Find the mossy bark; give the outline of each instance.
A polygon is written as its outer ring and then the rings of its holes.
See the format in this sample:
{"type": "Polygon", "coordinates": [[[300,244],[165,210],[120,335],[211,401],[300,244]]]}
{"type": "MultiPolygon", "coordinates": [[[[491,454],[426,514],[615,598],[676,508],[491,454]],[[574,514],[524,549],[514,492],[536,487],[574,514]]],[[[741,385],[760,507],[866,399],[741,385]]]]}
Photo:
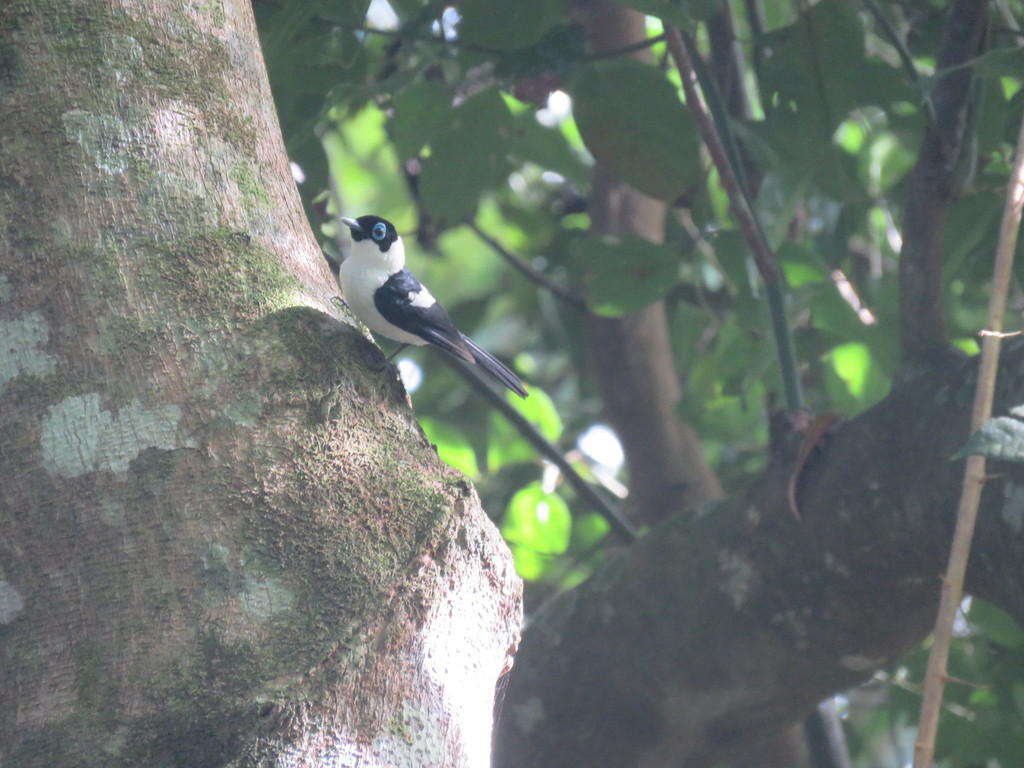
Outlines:
{"type": "Polygon", "coordinates": [[[216,3],[23,0],[0,9],[0,528],[0,763],[7,765],[256,765],[287,757],[298,763],[384,761],[393,764],[470,765],[487,759],[491,689],[518,637],[519,589],[507,552],[463,477],[443,466],[418,427],[398,381],[365,365],[376,353],[358,331],[331,317],[332,281],[303,215],[280,137],[248,0],[216,3]]]}

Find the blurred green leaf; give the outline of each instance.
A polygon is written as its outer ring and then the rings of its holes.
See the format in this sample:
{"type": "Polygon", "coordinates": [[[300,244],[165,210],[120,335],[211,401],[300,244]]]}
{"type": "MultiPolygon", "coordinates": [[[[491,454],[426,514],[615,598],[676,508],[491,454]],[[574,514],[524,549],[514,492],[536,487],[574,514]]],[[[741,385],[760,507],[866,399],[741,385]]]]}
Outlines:
{"type": "Polygon", "coordinates": [[[549,76],[560,80],[569,77],[585,54],[586,48],[585,32],[581,26],[574,24],[561,24],[548,29],[538,42],[532,45],[511,51],[497,60],[495,71],[496,76],[511,81],[515,81],[524,78],[535,78],[549,76]]]}
{"type": "Polygon", "coordinates": [[[968,618],[970,622],[985,638],[1008,648],[1019,648],[1024,645],[1024,630],[1013,617],[1001,609],[983,600],[976,598],[972,598],[968,618]]]}
{"type": "Polygon", "coordinates": [[[572,531],[572,546],[578,550],[585,550],[597,545],[607,536],[611,529],[609,523],[602,515],[595,513],[589,513],[578,517],[574,519],[572,531]]]}
{"type": "MultiPolygon", "coordinates": [[[[352,29],[362,25],[370,0],[290,0],[283,2],[268,2],[264,0],[252,4],[258,25],[263,56],[269,76],[279,122],[290,159],[299,165],[316,191],[304,197],[311,223],[317,225],[308,201],[326,186],[327,179],[320,145],[315,136],[315,128],[336,102],[335,93],[342,91],[351,94],[363,90],[372,57],[364,45],[359,44],[352,29]],[[347,29],[322,22],[325,17],[346,25],[347,29]]],[[[361,108],[369,94],[353,98],[350,105],[354,110],[361,108]]]]}
{"type": "Polygon", "coordinates": [[[828,274],[826,266],[817,255],[790,240],[782,244],[778,250],[778,255],[787,283],[793,290],[809,283],[816,284],[823,283],[828,280],[828,274]]]}
{"type": "Polygon", "coordinates": [[[713,12],[714,4],[705,2],[683,2],[679,0],[619,0],[620,3],[650,16],[660,19],[669,25],[689,30],[694,28],[694,18],[691,14],[695,12],[705,12],[699,17],[703,18],[713,12]]]}
{"type": "Polygon", "coordinates": [[[862,165],[867,181],[867,187],[872,194],[876,195],[888,192],[901,180],[914,164],[915,158],[914,153],[900,142],[895,133],[884,131],[873,137],[863,157],[862,165]]]}
{"type": "Polygon", "coordinates": [[[419,154],[422,148],[437,137],[453,118],[452,93],[443,83],[430,80],[418,80],[396,94],[392,102],[393,115],[389,124],[390,136],[401,162],[419,154]]]}
{"type": "Polygon", "coordinates": [[[424,205],[439,220],[451,224],[472,216],[482,195],[505,177],[512,167],[508,158],[506,143],[511,132],[512,116],[496,89],[490,88],[474,96],[453,111],[447,127],[431,144],[429,156],[424,159],[420,179],[420,190],[424,205]]]}
{"type": "Polygon", "coordinates": [[[807,8],[793,24],[770,33],[765,41],[773,52],[764,65],[763,82],[766,96],[779,106],[794,106],[803,120],[829,138],[853,107],[869,103],[886,94],[878,92],[878,83],[868,82],[868,74],[874,71],[865,56],[864,33],[857,7],[842,0],[823,0],[807,8]]]}
{"type": "Polygon", "coordinates": [[[695,129],[676,89],[659,69],[631,59],[618,59],[582,67],[570,86],[576,123],[587,147],[594,157],[639,190],[667,202],[673,202],[698,180],[698,141],[695,129]]]}
{"type": "Polygon", "coordinates": [[[516,0],[512,2],[494,2],[490,0],[459,0],[456,6],[461,16],[457,29],[460,41],[465,44],[482,47],[494,51],[509,51],[527,46],[538,41],[545,30],[543,23],[546,17],[545,0],[516,0]]]}
{"type": "Polygon", "coordinates": [[[1017,46],[991,50],[974,59],[970,64],[972,72],[976,77],[989,78],[1011,77],[1019,79],[1024,69],[1024,48],[1017,46]]]}
{"type": "Polygon", "coordinates": [[[752,297],[752,291],[759,282],[747,242],[737,230],[723,230],[714,234],[710,242],[715,254],[718,264],[724,272],[730,285],[734,286],[745,297],[752,297]]]}
{"type": "Polygon", "coordinates": [[[584,186],[588,183],[591,169],[583,163],[579,153],[572,148],[558,129],[545,127],[538,122],[532,112],[516,116],[514,131],[510,137],[507,146],[510,154],[520,161],[535,163],[543,169],[553,171],[561,175],[573,183],[584,186]]]}
{"type": "MultiPolygon", "coordinates": [[[[958,205],[951,209],[943,244],[943,252],[945,260],[944,274],[950,277],[969,275],[969,266],[976,254],[984,254],[985,272],[991,272],[991,254],[994,250],[1002,211],[1002,194],[993,190],[982,190],[964,196],[958,205]]],[[[1015,262],[1015,272],[1020,275],[1020,265],[1015,262]]]]}
{"type": "Polygon", "coordinates": [[[679,259],[669,246],[656,244],[635,236],[616,237],[606,235],[587,237],[577,241],[574,256],[576,267],[587,289],[587,302],[590,309],[600,315],[615,317],[634,312],[664,297],[676,284],[679,268],[679,259]]]}

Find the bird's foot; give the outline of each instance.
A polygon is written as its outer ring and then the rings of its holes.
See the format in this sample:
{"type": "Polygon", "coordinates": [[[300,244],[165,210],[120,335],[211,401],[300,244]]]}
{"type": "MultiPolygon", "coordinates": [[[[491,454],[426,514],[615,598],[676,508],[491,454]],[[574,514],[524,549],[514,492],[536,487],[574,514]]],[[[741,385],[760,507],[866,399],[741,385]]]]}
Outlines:
{"type": "Polygon", "coordinates": [[[394,368],[397,374],[397,364],[394,363],[394,359],[410,345],[403,343],[392,353],[381,359],[376,359],[370,363],[371,367],[378,371],[386,370],[390,368],[394,368]]]}

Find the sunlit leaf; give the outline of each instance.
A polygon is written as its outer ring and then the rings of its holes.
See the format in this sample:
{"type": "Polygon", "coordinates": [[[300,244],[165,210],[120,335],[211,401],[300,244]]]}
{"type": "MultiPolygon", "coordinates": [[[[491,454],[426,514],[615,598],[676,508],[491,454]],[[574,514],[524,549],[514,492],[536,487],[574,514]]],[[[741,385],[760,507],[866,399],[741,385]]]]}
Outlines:
{"type": "Polygon", "coordinates": [[[478,477],[478,466],[474,449],[465,436],[457,430],[442,422],[429,418],[420,418],[420,424],[429,439],[436,447],[440,458],[446,463],[472,478],[478,477]]]}
{"type": "Polygon", "coordinates": [[[551,557],[538,553],[530,548],[512,544],[508,544],[512,553],[515,569],[518,575],[526,581],[535,581],[541,578],[551,563],[551,557]]]}
{"type": "Polygon", "coordinates": [[[851,154],[857,154],[860,150],[866,138],[866,128],[859,122],[852,119],[847,119],[841,123],[834,136],[834,140],[838,145],[851,154]]]}
{"type": "Polygon", "coordinates": [[[871,366],[871,356],[869,348],[861,342],[852,342],[835,347],[830,354],[830,358],[833,368],[838,376],[845,382],[850,392],[854,397],[859,398],[864,395],[871,366]]]}
{"type": "Polygon", "coordinates": [[[510,501],[501,525],[501,532],[509,543],[530,549],[537,553],[550,555],[564,553],[568,547],[572,525],[572,519],[567,505],[557,494],[545,492],[539,483],[533,483],[515,493],[510,501]]]}

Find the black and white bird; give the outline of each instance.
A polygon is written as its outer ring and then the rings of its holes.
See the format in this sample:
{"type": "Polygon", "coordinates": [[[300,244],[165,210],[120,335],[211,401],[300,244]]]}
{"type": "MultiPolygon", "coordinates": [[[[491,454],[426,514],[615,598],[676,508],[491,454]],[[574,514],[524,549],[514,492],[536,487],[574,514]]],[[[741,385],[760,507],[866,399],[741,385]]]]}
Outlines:
{"type": "Polygon", "coordinates": [[[527,392],[521,380],[507,367],[458,330],[443,307],[405,266],[404,245],[393,224],[372,214],[354,219],[344,217],[340,220],[349,227],[354,242],[349,256],[341,263],[337,277],[345,301],[350,310],[372,331],[405,345],[433,345],[464,361],[477,364],[513,392],[525,399],[527,392]]]}

